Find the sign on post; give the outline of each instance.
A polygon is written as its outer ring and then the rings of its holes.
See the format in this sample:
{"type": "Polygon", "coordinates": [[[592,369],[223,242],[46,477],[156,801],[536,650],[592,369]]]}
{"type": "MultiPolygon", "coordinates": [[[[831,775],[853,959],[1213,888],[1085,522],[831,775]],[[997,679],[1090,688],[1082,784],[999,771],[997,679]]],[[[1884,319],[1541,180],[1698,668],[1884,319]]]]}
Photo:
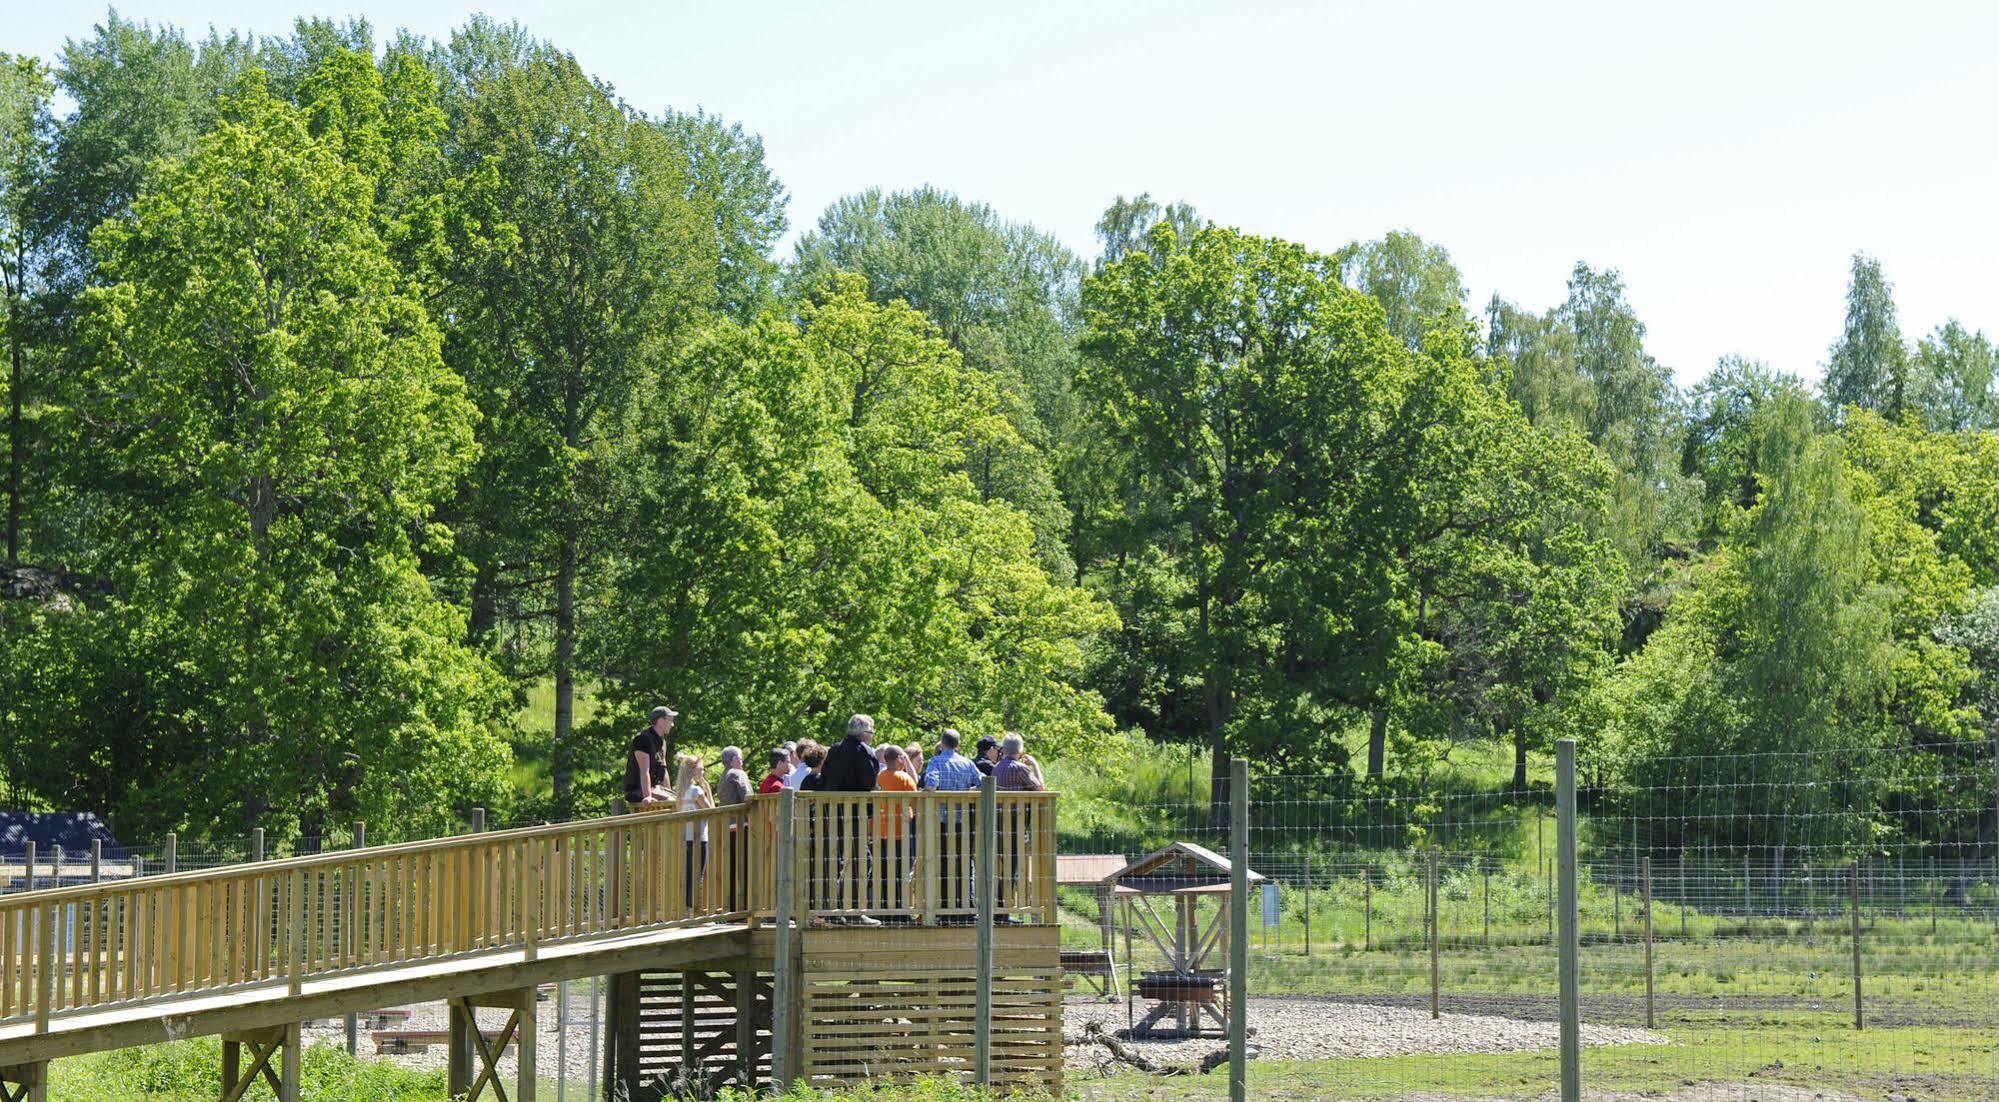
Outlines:
{"type": "Polygon", "coordinates": [[[1266,882],[1262,887],[1262,925],[1268,929],[1280,925],[1280,902],[1278,885],[1274,882],[1266,882]]]}

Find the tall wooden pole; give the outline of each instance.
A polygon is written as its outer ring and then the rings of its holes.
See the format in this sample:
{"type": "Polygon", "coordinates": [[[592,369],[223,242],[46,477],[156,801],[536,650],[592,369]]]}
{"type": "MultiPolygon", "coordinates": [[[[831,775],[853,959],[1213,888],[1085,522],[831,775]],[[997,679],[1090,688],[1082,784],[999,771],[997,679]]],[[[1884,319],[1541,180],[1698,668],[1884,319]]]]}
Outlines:
{"type": "Polygon", "coordinates": [[[1557,785],[1559,913],[1560,1097],[1562,1102],[1580,1102],[1579,925],[1578,921],[1576,796],[1575,785],[1575,740],[1563,739],[1557,741],[1557,785]]]}
{"type": "Polygon", "coordinates": [[[1248,766],[1246,759],[1238,757],[1231,760],[1230,786],[1231,818],[1230,859],[1231,863],[1229,991],[1229,1028],[1230,1102],[1245,1102],[1247,1058],[1247,964],[1249,900],[1248,895],[1248,766]]]}
{"type": "Polygon", "coordinates": [[[797,982],[793,947],[794,887],[793,878],[796,844],[796,790],[786,789],[779,794],[778,831],[774,869],[774,948],[771,1043],[773,1091],[780,1095],[788,1093],[798,1071],[792,1066],[793,1050],[791,1038],[798,1026],[793,1009],[797,982]]]}
{"type": "Polygon", "coordinates": [[[1427,890],[1429,917],[1429,937],[1431,1013],[1433,1021],[1440,1019],[1440,968],[1439,945],[1440,924],[1438,881],[1439,877],[1439,850],[1433,845],[1428,853],[1428,881],[1427,890]]]}
{"type": "Polygon", "coordinates": [[[1651,876],[1651,858],[1643,855],[1640,859],[1641,890],[1644,913],[1645,1003],[1647,1029],[1655,1027],[1654,1002],[1654,953],[1651,876]]]}
{"type": "MultiPolygon", "coordinates": [[[[344,1022],[346,1049],[350,1056],[358,1055],[359,1022],[357,1012],[350,1011],[345,1015],[344,1022]]],[[[353,849],[366,849],[366,824],[362,821],[354,821],[353,826],[353,849]]]]}
{"type": "Polygon", "coordinates": [[[1864,1029],[1862,969],[1862,926],[1860,904],[1860,865],[1857,859],[1850,872],[1851,906],[1850,931],[1851,942],[1854,1009],[1854,1025],[1857,1032],[1864,1029]]]}
{"type": "Polygon", "coordinates": [[[974,1043],[974,1082],[982,1091],[991,1083],[991,1040],[995,894],[997,884],[996,869],[998,821],[995,780],[991,774],[982,776],[979,798],[977,856],[977,917],[974,1043]]]}

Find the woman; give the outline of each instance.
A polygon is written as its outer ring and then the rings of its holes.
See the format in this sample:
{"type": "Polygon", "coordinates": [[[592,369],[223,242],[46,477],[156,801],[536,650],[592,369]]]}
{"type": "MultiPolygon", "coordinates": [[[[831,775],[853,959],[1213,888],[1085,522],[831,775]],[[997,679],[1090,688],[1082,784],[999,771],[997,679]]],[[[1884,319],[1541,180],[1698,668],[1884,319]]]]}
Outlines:
{"type": "Polygon", "coordinates": [[[925,762],[921,746],[916,742],[912,742],[903,748],[903,768],[919,785],[925,762]]]}
{"type": "MultiPolygon", "coordinates": [[[[702,757],[693,753],[682,753],[678,759],[678,773],[675,787],[680,811],[712,809],[715,805],[707,785],[702,757]]],[[[698,827],[690,822],[684,830],[687,852],[685,891],[687,907],[694,907],[696,879],[705,872],[708,846],[708,825],[704,819],[698,827]]]]}
{"type": "MultiPolygon", "coordinates": [[[[905,906],[903,896],[913,857],[914,832],[909,829],[911,808],[908,802],[900,800],[881,801],[877,831],[879,851],[884,862],[883,883],[889,896],[881,902],[886,909],[901,910],[905,906]]],[[[906,751],[890,743],[880,752],[881,766],[876,786],[880,791],[913,793],[918,789],[917,778],[910,770],[906,751]]]]}

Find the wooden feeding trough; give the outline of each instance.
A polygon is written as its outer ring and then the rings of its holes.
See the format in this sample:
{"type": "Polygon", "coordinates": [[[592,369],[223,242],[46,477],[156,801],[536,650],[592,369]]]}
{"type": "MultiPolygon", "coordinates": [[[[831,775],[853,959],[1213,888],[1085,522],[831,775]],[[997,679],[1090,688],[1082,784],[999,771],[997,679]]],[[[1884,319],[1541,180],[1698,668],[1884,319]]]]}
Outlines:
{"type": "MultiPolygon", "coordinates": [[[[1203,847],[1182,842],[1150,854],[1103,878],[1102,891],[1118,905],[1129,968],[1132,942],[1137,935],[1149,940],[1165,959],[1166,969],[1145,972],[1135,983],[1127,984],[1128,1036],[1140,1038],[1222,1036],[1227,1034],[1227,969],[1232,865],[1227,859],[1203,847]],[[1152,1003],[1142,1018],[1134,1019],[1137,999],[1152,1003]],[[1171,926],[1160,912],[1160,900],[1171,900],[1171,926]],[[1216,905],[1203,909],[1202,900],[1210,899],[1216,905]],[[1223,963],[1224,967],[1209,967],[1210,961],[1223,963]]],[[[1267,879],[1252,870],[1246,874],[1252,888],[1267,879]]]]}

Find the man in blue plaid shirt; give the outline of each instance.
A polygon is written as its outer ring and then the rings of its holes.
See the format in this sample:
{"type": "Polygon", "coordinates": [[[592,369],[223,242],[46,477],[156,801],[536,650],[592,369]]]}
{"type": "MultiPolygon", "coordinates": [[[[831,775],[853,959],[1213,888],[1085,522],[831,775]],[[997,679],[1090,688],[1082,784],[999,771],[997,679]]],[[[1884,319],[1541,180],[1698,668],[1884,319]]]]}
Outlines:
{"type": "MultiPolygon", "coordinates": [[[[939,890],[943,897],[936,905],[948,908],[969,909],[976,905],[971,891],[973,856],[966,817],[961,807],[940,811],[939,853],[942,869],[958,868],[963,874],[952,878],[939,877],[939,890]]],[[[960,735],[955,729],[946,729],[939,738],[939,751],[927,763],[921,782],[924,791],[956,792],[978,790],[984,777],[972,761],[959,753],[960,735]]],[[[946,921],[958,922],[969,916],[948,916],[946,921]]]]}

